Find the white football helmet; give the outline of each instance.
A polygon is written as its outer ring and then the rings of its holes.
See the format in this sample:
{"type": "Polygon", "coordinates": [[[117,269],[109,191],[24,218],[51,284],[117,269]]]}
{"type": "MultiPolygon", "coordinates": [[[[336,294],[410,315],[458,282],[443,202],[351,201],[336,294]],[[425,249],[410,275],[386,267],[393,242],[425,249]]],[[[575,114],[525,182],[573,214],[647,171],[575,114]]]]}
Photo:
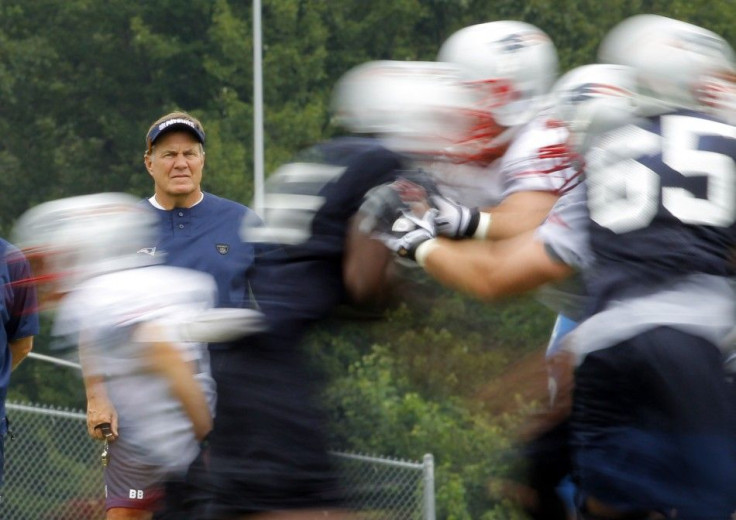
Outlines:
{"type": "Polygon", "coordinates": [[[526,122],[538,111],[544,95],[548,93],[557,75],[558,62],[556,48],[548,35],[535,26],[524,22],[507,20],[490,22],[466,27],[454,33],[444,42],[439,51],[438,60],[455,64],[463,68],[467,79],[484,91],[483,108],[490,111],[498,124],[508,128],[517,126],[526,122]]]}
{"type": "Polygon", "coordinates": [[[636,82],[633,69],[622,65],[606,64],[591,64],[572,69],[561,77],[554,85],[550,97],[554,114],[561,119],[571,133],[571,143],[578,153],[584,151],[592,138],[606,131],[622,125],[634,118],[637,106],[636,97],[636,82]]]}
{"type": "Polygon", "coordinates": [[[657,15],[638,15],[625,20],[616,26],[606,35],[599,48],[599,61],[631,66],[635,70],[643,110],[653,112],[677,108],[718,110],[733,105],[736,73],[736,62],[733,49],[722,37],[708,30],[688,23],[657,15]]]}
{"type": "Polygon", "coordinates": [[[436,62],[402,61],[369,61],[352,69],[338,81],[333,95],[332,106],[335,122],[354,132],[377,135],[389,148],[411,155],[452,160],[458,162],[483,161],[489,149],[489,136],[494,137],[504,129],[497,126],[488,112],[480,109],[479,91],[466,82],[462,70],[453,64],[436,62]]]}
{"type": "Polygon", "coordinates": [[[100,193],[60,199],[40,204],[30,209],[19,218],[13,230],[13,241],[25,254],[34,269],[33,278],[28,281],[42,287],[39,292],[62,294],[72,289],[79,283],[89,277],[105,273],[155,263],[154,257],[148,254],[139,254],[140,250],[155,244],[158,231],[158,218],[153,212],[141,204],[139,198],[124,193],[100,193]]]}

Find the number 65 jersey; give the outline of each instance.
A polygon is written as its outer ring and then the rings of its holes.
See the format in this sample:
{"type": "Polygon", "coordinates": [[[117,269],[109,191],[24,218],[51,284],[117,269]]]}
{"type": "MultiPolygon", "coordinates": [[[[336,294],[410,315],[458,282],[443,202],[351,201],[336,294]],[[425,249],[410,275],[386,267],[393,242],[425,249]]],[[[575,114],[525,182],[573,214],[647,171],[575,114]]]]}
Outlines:
{"type": "MultiPolygon", "coordinates": [[[[630,123],[602,136],[586,156],[586,176],[588,207],[590,214],[589,231],[593,265],[585,274],[586,284],[592,303],[591,314],[615,311],[619,329],[642,329],[656,325],[675,326],[715,341],[736,314],[730,278],[734,273],[732,250],[736,240],[736,127],[705,114],[688,111],[676,111],[630,123]]],[[[637,331],[627,330],[625,337],[637,331]]]]}
{"type": "Polygon", "coordinates": [[[656,287],[675,278],[697,273],[725,276],[734,274],[731,253],[736,236],[736,127],[699,113],[675,112],[625,126],[604,137],[587,158],[588,205],[591,219],[590,238],[595,260],[595,270],[589,280],[592,290],[603,306],[609,299],[656,287]]]}

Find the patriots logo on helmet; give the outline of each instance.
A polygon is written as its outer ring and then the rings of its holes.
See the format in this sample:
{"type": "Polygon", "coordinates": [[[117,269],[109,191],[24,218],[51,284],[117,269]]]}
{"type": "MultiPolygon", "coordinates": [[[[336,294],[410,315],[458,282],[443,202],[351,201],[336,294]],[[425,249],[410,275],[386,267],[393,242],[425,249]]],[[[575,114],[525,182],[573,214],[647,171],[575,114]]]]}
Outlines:
{"type": "Polygon", "coordinates": [[[499,43],[503,51],[510,52],[518,51],[520,49],[524,47],[524,43],[521,34],[511,34],[500,40],[499,43]]]}
{"type": "Polygon", "coordinates": [[[516,52],[528,46],[549,41],[545,35],[537,32],[529,32],[527,33],[515,33],[504,37],[497,42],[502,51],[510,53],[516,52]]]}
{"type": "Polygon", "coordinates": [[[597,97],[624,97],[631,96],[631,93],[625,89],[614,85],[602,83],[587,83],[579,86],[570,92],[567,100],[572,103],[581,103],[597,97]]]}

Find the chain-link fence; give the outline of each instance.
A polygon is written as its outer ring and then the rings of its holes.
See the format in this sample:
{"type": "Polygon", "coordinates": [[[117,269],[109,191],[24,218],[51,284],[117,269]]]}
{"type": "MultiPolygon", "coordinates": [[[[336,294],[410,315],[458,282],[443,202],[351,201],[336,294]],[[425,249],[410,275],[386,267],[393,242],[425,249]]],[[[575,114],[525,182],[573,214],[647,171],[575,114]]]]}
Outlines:
{"type": "Polygon", "coordinates": [[[102,483],[102,467],[99,460],[100,444],[89,437],[86,432],[85,417],[83,413],[40,406],[32,406],[8,402],[6,406],[12,434],[6,439],[5,484],[3,491],[2,520],[96,520],[104,518],[104,487],[102,483]]]}
{"type": "MultiPolygon", "coordinates": [[[[9,402],[6,405],[13,435],[6,440],[5,485],[3,489],[2,520],[99,520],[104,518],[104,489],[100,457],[102,445],[87,436],[85,414],[79,411],[67,410],[40,405],[31,405],[9,402]]],[[[434,465],[432,455],[425,455],[422,462],[413,462],[338,452],[333,452],[347,489],[349,504],[356,517],[362,520],[434,520],[434,465]]]]}
{"type": "Polygon", "coordinates": [[[425,454],[423,461],[419,463],[344,453],[333,453],[336,457],[347,487],[349,505],[361,520],[435,520],[434,484],[434,463],[432,454],[425,454]]]}

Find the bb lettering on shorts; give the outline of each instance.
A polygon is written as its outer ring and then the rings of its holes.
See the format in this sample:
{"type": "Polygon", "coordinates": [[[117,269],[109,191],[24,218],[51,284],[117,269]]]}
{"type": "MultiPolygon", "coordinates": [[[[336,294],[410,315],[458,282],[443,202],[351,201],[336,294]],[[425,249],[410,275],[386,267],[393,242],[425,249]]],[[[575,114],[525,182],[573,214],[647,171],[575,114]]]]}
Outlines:
{"type": "Polygon", "coordinates": [[[132,499],[142,499],[144,498],[144,494],[143,490],[139,490],[131,489],[129,491],[129,498],[132,499]]]}

